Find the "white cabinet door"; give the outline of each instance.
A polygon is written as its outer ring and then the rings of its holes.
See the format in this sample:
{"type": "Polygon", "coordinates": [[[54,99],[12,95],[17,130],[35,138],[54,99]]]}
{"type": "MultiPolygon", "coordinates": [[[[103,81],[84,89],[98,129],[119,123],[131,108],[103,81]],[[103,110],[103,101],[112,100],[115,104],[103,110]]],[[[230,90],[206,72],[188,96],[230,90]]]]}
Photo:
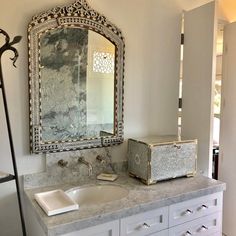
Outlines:
{"type": "Polygon", "coordinates": [[[213,95],[214,91],[213,86],[213,81],[215,80],[216,46],[216,33],[217,27],[216,4],[214,1],[207,4],[187,12],[184,15],[184,32],[185,38],[184,43],[183,66],[183,78],[182,97],[183,101],[182,108],[182,135],[189,138],[198,138],[198,169],[203,174],[207,176],[211,176],[212,146],[212,134],[213,112],[213,95]]]}
{"type": "Polygon", "coordinates": [[[99,225],[91,227],[81,230],[73,232],[66,234],[62,235],[65,236],[119,236],[119,220],[115,220],[117,221],[114,221],[99,225]]]}
{"type": "Polygon", "coordinates": [[[221,118],[220,129],[220,148],[219,179],[225,182],[227,186],[227,190],[224,194],[224,200],[223,223],[223,232],[227,235],[236,235],[236,203],[235,199],[236,191],[235,185],[236,179],[236,173],[235,169],[236,163],[235,153],[236,135],[236,68],[235,62],[236,60],[236,22],[225,25],[224,31],[224,43],[223,66],[222,93],[221,118]]]}

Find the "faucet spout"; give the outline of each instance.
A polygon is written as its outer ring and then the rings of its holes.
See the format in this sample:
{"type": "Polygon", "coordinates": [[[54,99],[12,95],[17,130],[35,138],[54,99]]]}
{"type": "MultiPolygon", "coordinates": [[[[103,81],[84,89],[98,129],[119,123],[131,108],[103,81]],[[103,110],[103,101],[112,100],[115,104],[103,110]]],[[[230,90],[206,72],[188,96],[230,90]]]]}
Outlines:
{"type": "Polygon", "coordinates": [[[86,161],[84,157],[79,157],[78,162],[83,164],[87,166],[88,168],[88,174],[90,177],[93,173],[93,169],[91,163],[90,163],[87,161],[86,161]]]}

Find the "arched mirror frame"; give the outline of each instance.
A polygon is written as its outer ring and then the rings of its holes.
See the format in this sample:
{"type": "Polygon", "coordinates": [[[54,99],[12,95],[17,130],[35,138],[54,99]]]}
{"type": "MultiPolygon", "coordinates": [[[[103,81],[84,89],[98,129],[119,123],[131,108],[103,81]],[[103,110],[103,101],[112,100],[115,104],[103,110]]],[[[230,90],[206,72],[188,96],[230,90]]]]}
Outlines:
{"type": "Polygon", "coordinates": [[[72,4],[67,6],[57,7],[34,16],[28,27],[29,53],[29,84],[30,106],[30,145],[32,153],[42,153],[57,152],[90,148],[101,147],[119,144],[123,142],[123,122],[124,78],[124,39],[120,30],[105,17],[94,10],[87,4],[86,0],[77,0],[72,4]],[[41,34],[55,28],[60,28],[65,27],[85,28],[98,33],[112,42],[115,46],[114,92],[114,133],[113,135],[84,139],[73,139],[73,140],[45,142],[42,139],[41,101],[40,96],[41,85],[40,70],[40,56],[39,58],[40,49],[39,42],[41,34]]]}

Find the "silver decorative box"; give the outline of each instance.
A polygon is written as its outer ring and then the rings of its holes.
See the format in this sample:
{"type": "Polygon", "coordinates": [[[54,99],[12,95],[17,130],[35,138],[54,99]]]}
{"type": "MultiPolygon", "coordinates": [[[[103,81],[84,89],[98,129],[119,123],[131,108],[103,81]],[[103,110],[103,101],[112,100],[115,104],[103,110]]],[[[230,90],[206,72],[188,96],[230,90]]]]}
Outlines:
{"type": "Polygon", "coordinates": [[[129,174],[142,180],[146,184],[148,185],[156,183],[158,181],[170,179],[179,177],[184,176],[193,176],[196,174],[197,162],[197,140],[186,140],[178,138],[178,136],[155,136],[137,139],[128,139],[128,166],[129,174]]]}

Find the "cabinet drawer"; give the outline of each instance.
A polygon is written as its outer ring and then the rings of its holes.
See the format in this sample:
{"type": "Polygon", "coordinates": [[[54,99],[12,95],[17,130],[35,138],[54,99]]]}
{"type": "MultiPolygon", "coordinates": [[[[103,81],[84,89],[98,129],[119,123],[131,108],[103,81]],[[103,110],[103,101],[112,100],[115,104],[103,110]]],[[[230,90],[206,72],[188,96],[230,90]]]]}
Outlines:
{"type": "Polygon", "coordinates": [[[210,235],[208,236],[222,236],[223,235],[222,232],[216,232],[210,235]]]}
{"type": "Polygon", "coordinates": [[[148,235],[149,236],[169,236],[169,232],[168,229],[166,230],[161,231],[148,235]]]}
{"type": "Polygon", "coordinates": [[[224,193],[221,192],[209,195],[183,202],[172,205],[169,208],[169,227],[170,227],[190,221],[195,219],[201,217],[211,214],[215,212],[222,211],[222,202],[223,194],[224,193]]]}
{"type": "Polygon", "coordinates": [[[219,232],[221,232],[221,224],[222,216],[221,212],[219,212],[194,220],[189,222],[181,225],[179,225],[169,229],[169,236],[192,236],[190,235],[199,236],[216,236],[220,235],[219,232]]]}
{"type": "Polygon", "coordinates": [[[149,235],[156,232],[166,229],[168,226],[168,207],[164,207],[156,210],[150,211],[132,216],[121,219],[121,229],[120,236],[142,236],[149,235]]]}
{"type": "Polygon", "coordinates": [[[114,220],[116,221],[113,221],[95,226],[90,227],[82,230],[76,231],[69,233],[61,235],[64,236],[119,236],[119,220],[114,220]]]}

